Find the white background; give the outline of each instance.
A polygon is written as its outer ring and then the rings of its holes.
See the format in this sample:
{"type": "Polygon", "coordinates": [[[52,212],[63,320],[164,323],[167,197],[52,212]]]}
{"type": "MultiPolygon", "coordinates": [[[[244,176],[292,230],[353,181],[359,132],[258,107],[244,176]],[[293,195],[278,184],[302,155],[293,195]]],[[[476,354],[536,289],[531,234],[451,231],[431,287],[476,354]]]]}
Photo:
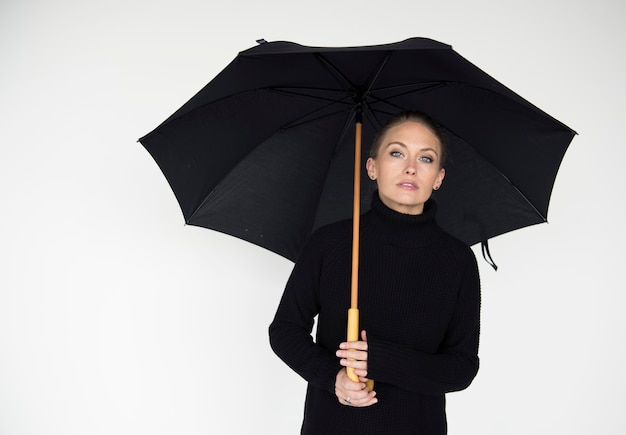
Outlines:
{"type": "Polygon", "coordinates": [[[512,3],[500,1],[229,1],[71,1],[3,0],[0,11],[0,435],[107,434],[293,434],[299,432],[305,384],[271,352],[266,333],[292,264],[270,252],[207,229],[185,226],[177,202],[154,161],[137,141],[168,117],[256,39],[294,41],[305,45],[334,46],[382,44],[422,35],[446,43],[494,77],[579,133],[566,155],[555,184],[547,223],[492,239],[489,247],[501,270],[495,272],[479,257],[483,288],[481,370],[469,390],[448,395],[449,434],[625,434],[626,328],[624,317],[624,164],[626,7],[620,0],[572,1],[529,0],[512,3]]]}

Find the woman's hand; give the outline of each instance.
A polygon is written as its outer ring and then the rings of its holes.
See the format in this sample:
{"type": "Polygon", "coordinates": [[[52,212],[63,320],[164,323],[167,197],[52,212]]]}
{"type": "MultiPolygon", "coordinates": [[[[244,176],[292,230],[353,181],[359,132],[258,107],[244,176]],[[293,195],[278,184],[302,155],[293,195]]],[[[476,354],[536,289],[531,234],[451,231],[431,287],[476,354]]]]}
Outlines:
{"type": "Polygon", "coordinates": [[[361,332],[362,341],[350,342],[344,342],[340,344],[340,348],[335,354],[341,358],[340,363],[344,368],[339,371],[336,377],[335,389],[335,393],[340,403],[351,406],[363,407],[372,405],[378,402],[375,391],[369,391],[364,383],[368,381],[367,374],[367,353],[368,347],[367,342],[366,331],[361,332]],[[351,367],[355,369],[355,373],[359,378],[359,382],[352,381],[347,375],[345,367],[351,367]]]}

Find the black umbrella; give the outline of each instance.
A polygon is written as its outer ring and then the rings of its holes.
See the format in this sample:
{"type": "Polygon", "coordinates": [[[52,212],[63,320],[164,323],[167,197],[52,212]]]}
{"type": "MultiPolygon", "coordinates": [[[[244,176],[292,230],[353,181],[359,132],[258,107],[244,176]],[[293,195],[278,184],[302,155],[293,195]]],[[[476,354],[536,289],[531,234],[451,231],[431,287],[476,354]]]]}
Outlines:
{"type": "Polygon", "coordinates": [[[375,185],[366,177],[358,178],[366,159],[360,156],[360,136],[364,138],[364,156],[376,130],[391,115],[406,109],[425,111],[444,128],[449,153],[444,187],[436,193],[439,223],[444,229],[471,245],[519,228],[547,221],[549,199],[559,165],[575,133],[477,68],[445,44],[428,39],[415,38],[392,44],[344,48],[307,47],[288,42],[264,43],[240,53],[220,74],[162,124],[140,140],[159,165],[177,197],[187,223],[220,231],[259,245],[294,261],[310,232],[327,223],[359,215],[359,209],[366,211],[375,185]]]}

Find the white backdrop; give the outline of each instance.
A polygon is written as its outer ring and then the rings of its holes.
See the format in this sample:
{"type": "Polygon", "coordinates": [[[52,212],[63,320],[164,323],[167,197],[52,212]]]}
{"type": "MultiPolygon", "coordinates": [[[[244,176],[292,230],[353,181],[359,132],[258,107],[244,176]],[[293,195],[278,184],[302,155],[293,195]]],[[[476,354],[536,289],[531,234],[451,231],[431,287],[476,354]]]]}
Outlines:
{"type": "Polygon", "coordinates": [[[136,140],[158,125],[258,38],[324,46],[380,44],[423,35],[452,45],[462,55],[577,132],[557,178],[547,223],[496,238],[489,245],[500,270],[495,273],[479,256],[483,287],[481,370],[469,390],[448,395],[449,434],[625,434],[623,400],[626,377],[623,264],[626,238],[622,227],[625,149],[622,133],[626,111],[625,5],[619,0],[573,1],[529,0],[510,4],[500,1],[251,1],[214,2],[186,0],[176,2],[115,0],[105,2],[4,0],[0,6],[0,345],[0,435],[143,434],[293,434],[299,432],[305,383],[272,354],[266,333],[292,264],[268,251],[212,231],[185,226],[177,202],[154,161],[136,140]]]}

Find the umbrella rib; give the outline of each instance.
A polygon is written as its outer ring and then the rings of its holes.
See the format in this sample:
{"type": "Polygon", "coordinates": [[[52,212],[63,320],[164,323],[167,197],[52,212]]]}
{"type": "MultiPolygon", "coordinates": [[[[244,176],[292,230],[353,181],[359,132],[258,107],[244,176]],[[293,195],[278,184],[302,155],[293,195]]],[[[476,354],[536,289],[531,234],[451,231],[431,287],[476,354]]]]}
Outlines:
{"type": "Polygon", "coordinates": [[[326,67],[335,78],[339,77],[339,78],[344,80],[345,84],[338,80],[339,84],[343,89],[346,82],[348,87],[354,89],[355,86],[348,77],[331,62],[325,57],[320,53],[315,53],[315,57],[326,67]]]}
{"type": "MultiPolygon", "coordinates": [[[[328,108],[336,104],[344,105],[342,106],[351,108],[350,113],[342,130],[340,137],[339,143],[348,130],[350,123],[349,121],[354,118],[355,109],[354,105],[342,99],[334,99],[303,93],[288,91],[287,88],[272,88],[271,90],[278,93],[282,93],[288,95],[292,95],[321,100],[330,103],[322,107],[316,109],[303,115],[290,123],[280,128],[280,130],[284,130],[300,126],[310,122],[316,121],[324,118],[333,116],[345,112],[345,109],[339,109],[329,113],[312,118],[308,118],[313,114],[328,108]]],[[[297,89],[315,89],[313,88],[294,88],[297,89]]]]}
{"type": "MultiPolygon", "coordinates": [[[[395,98],[399,96],[406,95],[417,92],[430,92],[442,87],[451,86],[465,86],[480,89],[486,92],[492,93],[508,100],[516,101],[514,97],[519,99],[518,103],[535,112],[550,119],[566,129],[572,131],[573,135],[578,133],[548,114],[541,109],[519,95],[500,84],[507,92],[502,92],[500,90],[472,83],[460,81],[444,80],[446,81],[440,81],[424,82],[419,84],[431,84],[426,87],[407,91],[392,95],[390,98],[395,98]]],[[[376,88],[373,92],[389,91],[390,90],[403,88],[415,85],[415,83],[408,83],[408,84],[392,86],[381,88],[376,88]]],[[[374,95],[379,101],[384,102],[393,106],[392,104],[382,98],[378,98],[374,95]]],[[[400,106],[394,106],[398,108],[400,106]]]]}
{"type": "Polygon", "coordinates": [[[342,78],[352,89],[355,93],[354,97],[354,106],[358,112],[363,112],[363,106],[367,98],[373,92],[372,89],[391,56],[392,52],[388,50],[377,66],[372,72],[369,79],[366,81],[367,85],[367,89],[358,89],[356,85],[338,68],[324,56],[318,53],[317,58],[322,61],[322,64],[328,68],[331,73],[335,73],[334,75],[342,78]]]}
{"type": "Polygon", "coordinates": [[[535,212],[539,216],[540,216],[543,222],[547,222],[547,216],[544,216],[542,212],[538,210],[536,206],[532,202],[517,186],[512,180],[496,167],[487,159],[485,157],[485,161],[489,163],[504,180],[514,189],[535,212]]]}
{"type": "Polygon", "coordinates": [[[364,92],[363,97],[364,99],[371,94],[372,90],[372,88],[377,80],[388,61],[391,56],[391,51],[388,51],[385,56],[381,61],[375,71],[376,72],[371,75],[373,76],[370,81],[369,79],[369,84],[368,89],[364,92]]]}
{"type": "Polygon", "coordinates": [[[275,131],[278,132],[297,127],[316,121],[326,118],[334,116],[338,114],[345,113],[345,110],[337,110],[333,112],[310,118],[307,118],[311,115],[323,109],[319,109],[308,113],[296,119],[290,123],[283,126],[275,131]]]}
{"type": "MultiPolygon", "coordinates": [[[[397,97],[411,94],[416,93],[424,93],[433,91],[450,85],[453,82],[428,82],[428,86],[422,87],[416,89],[406,90],[402,92],[396,93],[386,98],[376,96],[375,92],[387,91],[395,89],[405,88],[409,86],[413,86],[415,84],[411,84],[396,86],[381,88],[376,89],[370,93],[369,98],[378,102],[382,102],[388,104],[393,107],[398,108],[402,108],[395,104],[388,101],[390,99],[397,98],[397,97]]],[[[420,83],[421,86],[423,83],[420,83]]]]}
{"type": "Polygon", "coordinates": [[[352,104],[344,100],[350,97],[344,94],[342,98],[337,98],[325,97],[320,95],[316,95],[312,93],[300,92],[294,91],[300,89],[298,90],[307,91],[305,90],[316,91],[343,92],[335,89],[307,88],[295,87],[294,88],[282,87],[278,88],[272,87],[266,89],[273,92],[287,95],[291,96],[295,96],[313,99],[330,102],[330,105],[338,103],[341,104],[352,104]]]}
{"type": "Polygon", "coordinates": [[[544,222],[547,222],[547,216],[544,216],[542,212],[538,209],[523,191],[505,174],[495,165],[491,161],[491,160],[482,155],[479,150],[469,144],[469,143],[464,137],[448,127],[443,127],[448,131],[455,136],[459,138],[469,145],[475,152],[483,158],[486,163],[493,168],[495,172],[503,178],[523,199],[535,212],[544,222]]]}

